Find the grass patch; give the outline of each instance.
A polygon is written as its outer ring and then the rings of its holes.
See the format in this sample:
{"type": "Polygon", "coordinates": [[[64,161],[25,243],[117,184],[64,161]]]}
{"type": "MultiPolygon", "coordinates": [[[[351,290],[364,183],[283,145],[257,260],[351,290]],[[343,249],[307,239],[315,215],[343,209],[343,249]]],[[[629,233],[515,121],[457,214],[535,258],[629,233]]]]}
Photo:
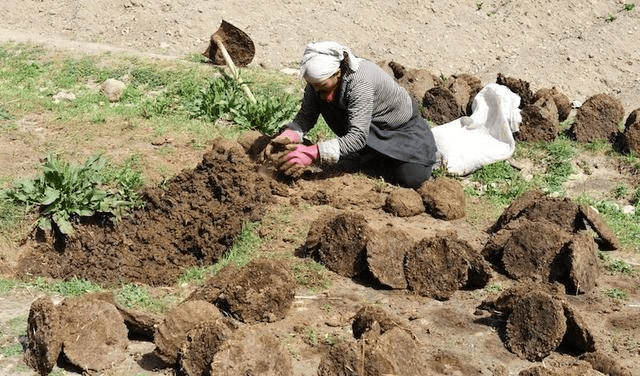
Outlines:
{"type": "Polygon", "coordinates": [[[81,278],[73,277],[67,281],[51,281],[41,277],[37,277],[32,281],[27,284],[43,292],[58,294],[64,297],[73,297],[102,291],[102,287],[99,285],[81,278]]]}
{"type": "Polygon", "coordinates": [[[331,284],[331,280],[329,274],[323,265],[311,259],[298,259],[292,261],[290,265],[295,279],[298,284],[313,292],[325,290],[329,288],[331,284]]]}
{"type": "Polygon", "coordinates": [[[605,221],[619,239],[623,247],[635,251],[636,253],[640,252],[640,210],[633,213],[627,213],[623,212],[616,201],[610,199],[600,200],[593,199],[585,195],[581,195],[575,199],[575,202],[585,205],[593,206],[602,216],[605,221]]]}
{"type": "Polygon", "coordinates": [[[212,266],[202,267],[196,267],[187,269],[178,279],[178,283],[181,284],[194,282],[198,284],[202,283],[208,278],[216,275],[223,268],[233,263],[237,268],[241,268],[250,262],[254,257],[262,242],[261,238],[256,232],[259,223],[255,222],[248,222],[244,224],[239,235],[235,239],[233,247],[226,253],[222,259],[212,266]]]}
{"type": "Polygon", "coordinates": [[[615,259],[609,256],[603,252],[599,250],[598,255],[599,259],[602,261],[604,268],[613,274],[628,276],[633,276],[637,274],[636,270],[631,265],[624,261],[619,259],[615,259]]]}
{"type": "Polygon", "coordinates": [[[134,284],[124,284],[115,292],[116,301],[123,306],[127,308],[136,309],[159,314],[167,313],[170,309],[174,307],[178,300],[177,296],[171,294],[167,294],[159,296],[154,296],[147,287],[134,284]]]}

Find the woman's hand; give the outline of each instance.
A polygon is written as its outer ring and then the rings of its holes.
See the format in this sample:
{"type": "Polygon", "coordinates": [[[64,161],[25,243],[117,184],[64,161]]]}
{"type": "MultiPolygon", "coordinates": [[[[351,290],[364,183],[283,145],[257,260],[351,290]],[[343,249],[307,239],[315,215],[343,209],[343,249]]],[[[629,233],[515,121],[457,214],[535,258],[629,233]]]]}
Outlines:
{"type": "Polygon", "coordinates": [[[319,150],[317,145],[308,146],[297,144],[287,144],[285,147],[288,152],[279,159],[279,171],[291,177],[298,177],[301,175],[305,168],[312,164],[319,156],[319,150]]]}
{"type": "Polygon", "coordinates": [[[286,145],[292,144],[296,144],[300,143],[300,138],[297,133],[291,130],[287,129],[277,136],[267,145],[263,151],[262,159],[271,162],[278,163],[277,161],[281,155],[286,145]]]}

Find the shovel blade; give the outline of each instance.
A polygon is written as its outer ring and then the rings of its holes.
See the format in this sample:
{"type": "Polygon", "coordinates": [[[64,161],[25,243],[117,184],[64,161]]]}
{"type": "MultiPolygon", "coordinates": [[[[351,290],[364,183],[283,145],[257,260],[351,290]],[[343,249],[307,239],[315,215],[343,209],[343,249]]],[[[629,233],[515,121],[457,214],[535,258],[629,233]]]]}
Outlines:
{"type": "Polygon", "coordinates": [[[207,49],[203,54],[206,57],[214,64],[219,65],[224,65],[226,64],[222,53],[215,43],[214,38],[219,38],[230,56],[234,64],[241,67],[249,64],[255,55],[255,47],[253,42],[249,36],[243,31],[223,19],[221,24],[217,31],[211,35],[210,43],[207,49]]]}

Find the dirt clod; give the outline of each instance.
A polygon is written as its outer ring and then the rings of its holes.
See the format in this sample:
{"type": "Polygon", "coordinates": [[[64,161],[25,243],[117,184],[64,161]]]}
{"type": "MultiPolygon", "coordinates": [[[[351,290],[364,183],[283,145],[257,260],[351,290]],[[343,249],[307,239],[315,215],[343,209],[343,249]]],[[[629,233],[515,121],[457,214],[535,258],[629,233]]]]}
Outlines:
{"type": "Polygon", "coordinates": [[[165,362],[170,365],[176,364],[179,352],[182,348],[186,339],[188,332],[204,322],[215,322],[222,318],[220,311],[213,305],[205,301],[188,301],[184,302],[175,308],[166,315],[162,323],[158,326],[154,342],[156,346],[154,353],[165,362]]]}
{"type": "Polygon", "coordinates": [[[520,104],[520,108],[524,108],[526,106],[534,103],[534,95],[530,88],[530,83],[526,81],[516,78],[504,76],[502,73],[498,73],[496,81],[497,84],[506,86],[513,92],[520,96],[521,100],[520,104]]]}
{"type": "Polygon", "coordinates": [[[285,349],[279,340],[272,334],[249,327],[244,327],[234,332],[220,347],[213,357],[210,370],[210,376],[243,376],[250,375],[279,376],[293,376],[293,369],[291,355],[285,349]]]}
{"type": "Polygon", "coordinates": [[[230,270],[213,277],[213,281],[207,285],[215,287],[213,293],[205,294],[213,297],[211,301],[225,313],[245,323],[272,322],[280,320],[286,316],[292,304],[297,286],[296,282],[290,270],[282,263],[274,260],[262,259],[256,259],[239,270],[233,265],[226,266],[230,270]],[[216,286],[220,287],[216,293],[216,286]]]}
{"type": "Polygon", "coordinates": [[[60,353],[62,345],[62,341],[59,312],[50,297],[42,297],[35,300],[31,305],[29,312],[27,331],[27,336],[28,344],[24,356],[25,363],[35,370],[41,375],[48,375],[52,370],[56,363],[60,353]]]}
{"type": "Polygon", "coordinates": [[[587,143],[598,140],[603,140],[609,142],[614,142],[619,131],[618,124],[623,120],[624,114],[624,108],[620,101],[607,94],[597,94],[588,98],[577,111],[575,121],[569,130],[569,134],[576,140],[581,143],[587,143]]]}
{"type": "Polygon", "coordinates": [[[187,376],[205,376],[209,374],[214,355],[219,349],[224,341],[232,334],[232,330],[222,321],[207,321],[199,324],[195,327],[187,332],[185,340],[179,353],[178,360],[180,373],[187,376]]]}
{"type": "Polygon", "coordinates": [[[422,198],[419,193],[412,189],[402,188],[398,188],[391,192],[387,198],[385,203],[384,210],[399,217],[408,217],[417,215],[423,213],[425,209],[422,198]]]}
{"type": "Polygon", "coordinates": [[[439,177],[434,179],[429,180],[422,184],[417,190],[422,198],[426,211],[436,218],[447,220],[453,220],[465,217],[465,198],[463,189],[460,183],[453,179],[444,177],[439,177]]]}
{"type": "Polygon", "coordinates": [[[364,216],[358,213],[341,213],[339,214],[327,214],[319,218],[312,223],[304,246],[305,253],[315,258],[329,269],[341,275],[351,278],[364,274],[366,270],[366,246],[369,239],[371,230],[364,216]]]}
{"type": "Polygon", "coordinates": [[[631,112],[627,119],[625,123],[624,135],[624,139],[626,148],[635,153],[635,155],[640,155],[640,107],[631,112]]]}
{"type": "Polygon", "coordinates": [[[467,283],[469,268],[465,255],[470,249],[469,245],[453,236],[449,235],[439,235],[435,237],[423,239],[407,252],[405,260],[405,273],[409,290],[413,291],[420,295],[434,298],[440,300],[447,300],[456,291],[467,283]]]}
{"type": "Polygon", "coordinates": [[[524,296],[515,306],[507,322],[507,334],[506,345],[508,349],[518,355],[531,361],[539,361],[547,356],[558,347],[562,340],[566,331],[566,321],[563,307],[561,302],[542,292],[534,291],[524,296]]]}
{"type": "Polygon", "coordinates": [[[414,245],[414,241],[405,232],[398,228],[391,227],[372,232],[372,234],[366,245],[367,263],[368,268],[372,275],[380,283],[395,289],[405,289],[407,284],[403,268],[405,253],[414,245]]]}
{"type": "Polygon", "coordinates": [[[514,134],[514,137],[517,141],[532,142],[542,141],[551,142],[555,139],[559,131],[558,112],[554,101],[552,97],[543,97],[534,103],[524,106],[521,113],[522,117],[522,121],[519,127],[519,131],[514,134]]]}
{"type": "Polygon", "coordinates": [[[101,372],[117,365],[126,358],[126,350],[128,346],[128,332],[123,319],[116,307],[112,304],[98,299],[88,299],[84,297],[65,299],[59,306],[60,314],[63,351],[67,359],[76,366],[89,373],[94,372],[101,372]]]}

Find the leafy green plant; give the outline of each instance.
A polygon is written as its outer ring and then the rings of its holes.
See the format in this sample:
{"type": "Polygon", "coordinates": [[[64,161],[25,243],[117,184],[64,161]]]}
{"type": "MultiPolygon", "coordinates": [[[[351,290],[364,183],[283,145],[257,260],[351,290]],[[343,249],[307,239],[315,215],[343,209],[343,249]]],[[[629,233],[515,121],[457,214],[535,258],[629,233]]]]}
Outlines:
{"type": "Polygon", "coordinates": [[[605,22],[612,22],[617,19],[617,17],[610,14],[606,17],[605,22]]]}
{"type": "Polygon", "coordinates": [[[238,111],[234,118],[234,122],[247,129],[256,129],[261,131],[266,134],[271,135],[281,128],[282,125],[292,120],[298,110],[299,104],[297,100],[288,94],[283,96],[276,96],[258,97],[256,103],[248,103],[238,111]]]}
{"type": "Polygon", "coordinates": [[[605,295],[606,295],[611,298],[619,300],[624,300],[627,298],[628,294],[624,291],[620,289],[616,288],[610,288],[612,289],[608,289],[604,290],[605,295]]]}
{"type": "Polygon", "coordinates": [[[112,193],[102,188],[105,181],[103,174],[106,160],[99,155],[90,157],[83,166],[75,166],[61,160],[56,155],[49,155],[43,165],[44,175],[38,178],[18,183],[15,189],[5,191],[5,195],[11,200],[38,208],[40,215],[37,224],[40,229],[58,231],[64,234],[70,234],[74,232],[72,222],[80,217],[92,216],[99,213],[107,214],[120,218],[124,212],[140,204],[130,198],[122,195],[120,191],[112,193]]]}
{"type": "Polygon", "coordinates": [[[623,7],[623,10],[626,11],[631,11],[635,8],[635,4],[633,3],[625,3],[623,7]]]}
{"type": "Polygon", "coordinates": [[[483,2],[477,1],[476,4],[476,10],[481,10],[483,6],[483,2]]]}
{"type": "Polygon", "coordinates": [[[208,86],[199,93],[187,106],[187,110],[191,117],[196,118],[205,118],[214,123],[224,115],[229,114],[234,115],[242,111],[242,109],[246,104],[241,88],[233,78],[227,76],[224,76],[211,80],[208,86]]]}

